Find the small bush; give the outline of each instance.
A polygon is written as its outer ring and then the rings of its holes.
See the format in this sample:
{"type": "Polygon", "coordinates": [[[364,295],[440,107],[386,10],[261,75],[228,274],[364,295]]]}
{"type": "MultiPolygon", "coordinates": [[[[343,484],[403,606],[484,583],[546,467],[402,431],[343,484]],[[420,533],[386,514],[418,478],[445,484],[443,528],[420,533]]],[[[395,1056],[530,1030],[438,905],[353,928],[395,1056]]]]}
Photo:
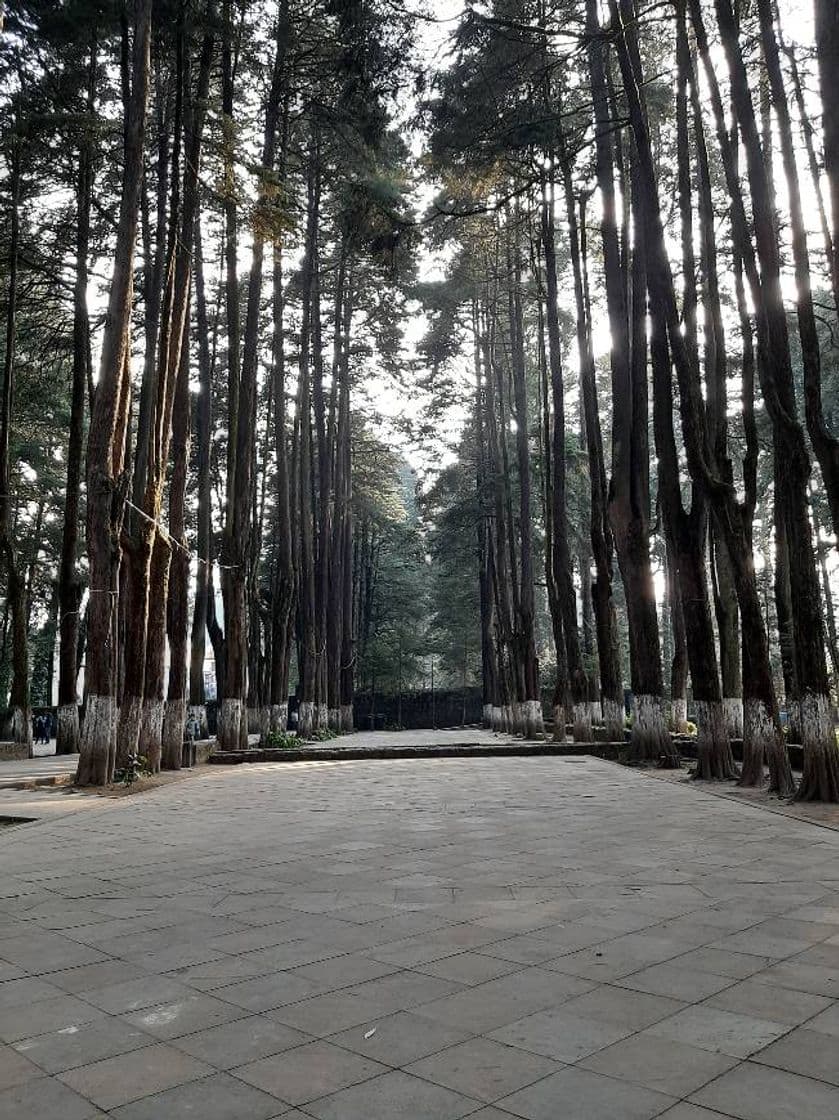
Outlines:
{"type": "Polygon", "coordinates": [[[131,785],[140,778],[153,776],[148,757],[132,753],[128,758],[125,768],[115,771],[114,778],[114,784],[131,785]]]}
{"type": "Polygon", "coordinates": [[[300,742],[296,735],[286,731],[278,730],[274,730],[269,732],[265,740],[265,746],[274,749],[294,749],[300,746],[300,742]]]}

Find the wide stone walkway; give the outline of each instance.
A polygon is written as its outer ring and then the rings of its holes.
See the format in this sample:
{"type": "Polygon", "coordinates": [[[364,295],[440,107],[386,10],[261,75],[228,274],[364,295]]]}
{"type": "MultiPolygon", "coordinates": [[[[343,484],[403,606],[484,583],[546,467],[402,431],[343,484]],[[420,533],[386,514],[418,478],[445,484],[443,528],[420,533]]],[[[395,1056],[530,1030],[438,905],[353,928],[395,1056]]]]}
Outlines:
{"type": "Polygon", "coordinates": [[[514,758],[328,762],[209,769],[192,779],[88,811],[0,830],[0,1119],[77,1120],[106,1115],[125,1120],[300,1120],[510,1120],[720,1120],[835,1120],[839,1115],[839,833],[587,759],[514,758]]]}

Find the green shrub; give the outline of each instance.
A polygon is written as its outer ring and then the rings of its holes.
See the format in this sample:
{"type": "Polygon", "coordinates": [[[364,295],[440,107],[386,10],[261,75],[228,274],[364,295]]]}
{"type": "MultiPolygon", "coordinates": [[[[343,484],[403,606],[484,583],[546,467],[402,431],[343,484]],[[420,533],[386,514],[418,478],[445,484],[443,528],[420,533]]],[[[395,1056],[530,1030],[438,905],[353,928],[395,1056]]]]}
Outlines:
{"type": "Polygon", "coordinates": [[[129,755],[126,766],[122,769],[114,771],[114,784],[131,785],[142,777],[149,777],[153,775],[148,757],[135,754],[129,755]]]}
{"type": "Polygon", "coordinates": [[[275,730],[269,732],[265,740],[265,746],[274,749],[295,749],[300,746],[300,742],[295,734],[285,731],[275,730]]]}

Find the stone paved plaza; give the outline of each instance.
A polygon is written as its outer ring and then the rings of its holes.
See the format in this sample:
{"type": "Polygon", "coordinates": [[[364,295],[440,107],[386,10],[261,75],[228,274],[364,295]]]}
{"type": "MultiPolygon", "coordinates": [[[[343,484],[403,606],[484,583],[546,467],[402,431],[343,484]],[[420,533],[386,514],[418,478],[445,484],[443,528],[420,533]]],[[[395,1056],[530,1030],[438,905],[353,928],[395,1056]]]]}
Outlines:
{"type": "Polygon", "coordinates": [[[207,768],[193,778],[136,796],[0,831],[0,1120],[77,1120],[106,1115],[125,1120],[296,1120],[510,1120],[720,1120],[835,1120],[839,1115],[839,833],[589,759],[513,758],[335,762],[207,768]]]}

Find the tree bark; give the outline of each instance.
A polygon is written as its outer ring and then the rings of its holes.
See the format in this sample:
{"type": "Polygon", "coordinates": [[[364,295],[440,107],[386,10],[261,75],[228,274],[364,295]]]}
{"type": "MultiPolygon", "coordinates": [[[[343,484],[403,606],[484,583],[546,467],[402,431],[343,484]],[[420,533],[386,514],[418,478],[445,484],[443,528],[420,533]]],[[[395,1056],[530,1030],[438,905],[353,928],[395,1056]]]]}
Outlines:
{"type": "Polygon", "coordinates": [[[832,220],[832,241],[834,248],[832,276],[835,304],[839,310],[839,261],[836,256],[839,251],[839,12],[834,0],[814,0],[816,51],[819,71],[822,115],[824,166],[829,185],[832,220]]]}
{"type": "Polygon", "coordinates": [[[612,343],[610,355],[613,404],[612,471],[608,497],[608,511],[625,592],[630,644],[630,665],[635,703],[635,717],[632,736],[632,756],[636,761],[657,761],[671,751],[662,704],[662,677],[660,643],[649,548],[649,509],[647,411],[647,362],[644,318],[642,314],[645,264],[640,239],[633,245],[630,296],[628,308],[618,229],[612,142],[613,120],[610,112],[601,29],[595,0],[586,0],[586,27],[588,39],[588,62],[594,110],[596,175],[602,203],[601,229],[607,306],[612,343]]]}
{"type": "Polygon", "coordinates": [[[780,282],[780,253],[775,224],[772,187],[758,131],[748,78],[740,49],[737,25],[730,0],[716,0],[718,22],[731,80],[732,101],[744,144],[752,202],[755,243],[761,270],[755,303],[758,309],[758,339],[764,358],[758,361],[767,409],[772,422],[777,456],[783,464],[781,498],[788,539],[793,625],[796,663],[801,699],[802,736],[804,744],[804,774],[796,796],[801,799],[839,801],[839,756],[830,711],[824,644],[824,630],[816,565],[811,544],[811,530],[807,507],[807,490],[810,466],[803,434],[797,418],[787,322],[780,282]]]}
{"type": "Polygon", "coordinates": [[[20,240],[20,208],[22,188],[22,138],[15,129],[11,140],[10,171],[11,208],[4,355],[2,390],[0,397],[0,551],[6,562],[7,599],[12,622],[12,675],[9,706],[11,710],[13,741],[26,747],[31,758],[32,750],[32,726],[29,672],[28,617],[29,613],[26,574],[13,538],[11,486],[10,438],[15,389],[19,244],[20,240]]]}
{"type": "MultiPolygon", "coordinates": [[[[679,384],[683,432],[690,475],[707,490],[726,532],[726,541],[733,562],[744,636],[744,693],[748,698],[744,720],[745,745],[754,752],[766,750],[769,759],[771,780],[778,790],[788,795],[793,785],[783,742],[768,660],[768,650],[750,549],[740,507],[736,501],[731,486],[723,483],[715,469],[706,425],[698,370],[683,339],[670,261],[667,254],[648,130],[642,106],[640,75],[636,73],[621,33],[616,40],[638,157],[645,208],[651,306],[659,306],[665,319],[669,344],[679,384]]],[[[692,1],[692,14],[701,52],[707,51],[707,42],[700,39],[696,8],[692,1]]],[[[620,32],[623,21],[616,4],[610,3],[612,18],[620,32]]],[[[726,147],[726,177],[731,169],[730,153],[726,147]]],[[[722,139],[727,146],[728,137],[722,129],[722,139]]]]}
{"type": "Polygon", "coordinates": [[[79,162],[76,185],[76,223],[73,340],[73,365],[67,455],[67,470],[58,583],[59,618],[59,672],[56,753],[61,755],[77,753],[79,749],[80,725],[77,691],[78,665],[77,658],[82,590],[77,564],[86,389],[90,363],[90,330],[87,297],[91,202],[93,183],[93,152],[90,133],[93,125],[97,71],[97,40],[94,32],[91,43],[86,104],[89,121],[79,146],[79,162]]]}
{"type": "Polygon", "coordinates": [[[115,757],[116,693],[116,632],[121,532],[127,481],[123,471],[130,390],[129,366],[133,261],[137,230],[149,80],[149,47],[151,27],[151,0],[137,0],[134,12],[131,89],[126,109],[123,174],[113,271],[102,348],[100,370],[88,437],[87,464],[87,510],[86,531],[90,578],[90,602],[87,621],[86,702],[77,783],[104,785],[112,778],[115,757]]]}
{"type": "MultiPolygon", "coordinates": [[[[265,234],[263,225],[257,222],[253,234],[243,350],[234,410],[229,427],[229,439],[234,445],[228,456],[228,496],[222,552],[223,559],[222,584],[224,604],[226,649],[223,715],[219,725],[218,742],[221,751],[247,748],[248,734],[246,703],[248,684],[248,580],[252,559],[251,522],[254,491],[258,353],[265,234]]],[[[270,175],[274,167],[287,35],[285,20],[280,16],[276,31],[276,44],[271,84],[265,106],[265,123],[261,163],[263,179],[259,189],[258,206],[266,208],[270,175]]],[[[236,376],[238,351],[238,296],[233,290],[238,287],[235,233],[235,200],[228,215],[227,259],[229,357],[232,379],[236,376]]],[[[228,46],[223,52],[224,74],[224,111],[232,123],[232,75],[229,70],[228,46]]]]}
{"type": "MultiPolygon", "coordinates": [[[[210,332],[205,290],[200,213],[196,218],[195,245],[195,273],[196,321],[198,352],[199,388],[195,403],[196,478],[197,486],[197,513],[195,593],[190,644],[189,689],[189,716],[197,720],[202,734],[207,734],[207,725],[204,668],[209,606],[211,551],[211,454],[212,432],[212,381],[213,363],[210,345],[210,332]]],[[[218,315],[213,322],[213,341],[218,328],[218,315]]]]}

